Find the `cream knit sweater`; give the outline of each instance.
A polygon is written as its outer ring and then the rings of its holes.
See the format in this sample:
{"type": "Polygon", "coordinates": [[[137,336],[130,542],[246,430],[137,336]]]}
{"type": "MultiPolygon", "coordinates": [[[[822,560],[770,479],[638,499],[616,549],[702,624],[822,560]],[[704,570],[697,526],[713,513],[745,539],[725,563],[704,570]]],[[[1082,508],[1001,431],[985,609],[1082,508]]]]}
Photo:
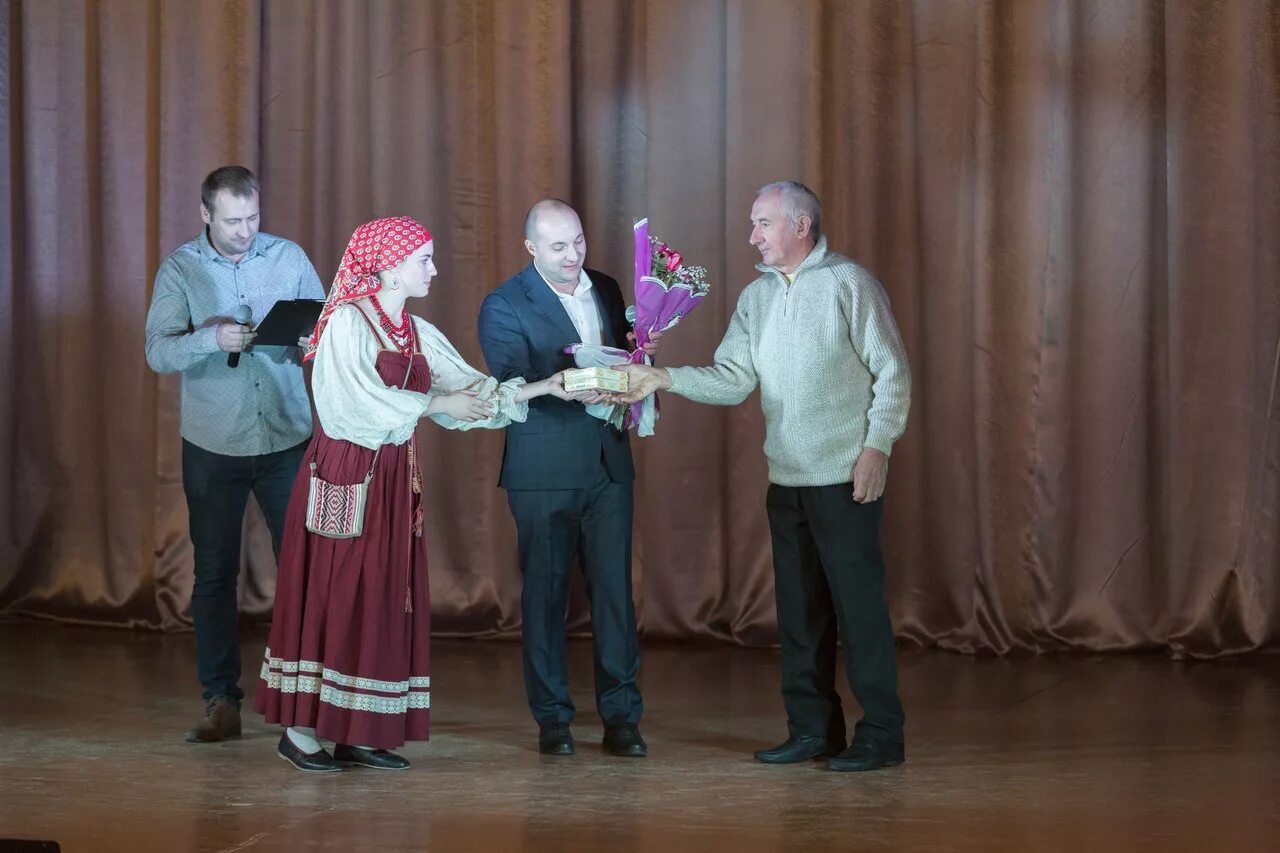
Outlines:
{"type": "Polygon", "coordinates": [[[827,251],[824,236],[796,271],[790,285],[782,273],[762,264],[757,267],[763,274],[744,289],[724,337],[715,354],[713,366],[669,368],[671,391],[694,401],[722,405],[738,405],[759,385],[766,422],[765,450],[771,483],[786,486],[822,486],[851,482],[854,462],[865,445],[888,453],[905,428],[910,401],[910,375],[905,351],[883,287],[869,272],[843,256],[827,251]]]}

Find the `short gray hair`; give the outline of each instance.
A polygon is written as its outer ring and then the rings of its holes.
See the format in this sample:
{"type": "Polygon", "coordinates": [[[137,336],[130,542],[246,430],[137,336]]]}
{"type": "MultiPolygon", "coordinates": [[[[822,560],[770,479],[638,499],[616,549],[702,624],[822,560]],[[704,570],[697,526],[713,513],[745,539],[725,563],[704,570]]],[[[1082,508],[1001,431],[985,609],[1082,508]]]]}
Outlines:
{"type": "Polygon", "coordinates": [[[801,216],[808,216],[811,221],[811,235],[815,242],[822,236],[821,223],[822,213],[821,202],[813,191],[800,182],[787,180],[770,183],[760,188],[757,193],[757,197],[773,191],[779,192],[781,197],[781,208],[784,215],[794,226],[799,227],[801,216]]]}

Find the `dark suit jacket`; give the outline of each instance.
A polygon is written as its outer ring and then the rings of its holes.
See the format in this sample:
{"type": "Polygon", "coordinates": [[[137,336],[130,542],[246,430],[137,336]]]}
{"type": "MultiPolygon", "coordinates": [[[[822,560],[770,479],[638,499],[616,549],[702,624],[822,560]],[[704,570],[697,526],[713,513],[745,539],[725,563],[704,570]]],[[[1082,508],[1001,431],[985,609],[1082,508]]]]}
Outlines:
{"type": "MultiPolygon", "coordinates": [[[[588,414],[581,403],[563,401],[548,395],[531,400],[526,423],[514,423],[506,428],[506,444],[499,485],[507,489],[583,489],[593,484],[602,460],[613,482],[632,482],[634,474],[627,434],[588,414]]],[[[478,322],[480,342],[490,373],[502,382],[518,376],[534,382],[575,364],[564,348],[580,341],[574,325],[555,294],[532,264],[505,282],[483,300],[478,322]]],[[[618,282],[603,273],[587,269],[601,318],[603,344],[626,349],[630,327],[625,317],[625,306],[618,282]]]]}

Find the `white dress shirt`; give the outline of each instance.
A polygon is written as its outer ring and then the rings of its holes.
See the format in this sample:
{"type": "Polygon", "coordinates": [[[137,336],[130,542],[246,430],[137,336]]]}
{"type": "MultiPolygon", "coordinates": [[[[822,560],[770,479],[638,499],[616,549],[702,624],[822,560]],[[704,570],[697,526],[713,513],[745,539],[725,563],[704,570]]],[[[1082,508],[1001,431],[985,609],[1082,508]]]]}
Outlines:
{"type": "Polygon", "coordinates": [[[600,314],[592,290],[593,285],[585,270],[580,270],[579,283],[572,294],[566,294],[559,291],[548,282],[545,275],[541,276],[558,298],[579,334],[581,343],[599,345],[603,344],[600,314]]]}

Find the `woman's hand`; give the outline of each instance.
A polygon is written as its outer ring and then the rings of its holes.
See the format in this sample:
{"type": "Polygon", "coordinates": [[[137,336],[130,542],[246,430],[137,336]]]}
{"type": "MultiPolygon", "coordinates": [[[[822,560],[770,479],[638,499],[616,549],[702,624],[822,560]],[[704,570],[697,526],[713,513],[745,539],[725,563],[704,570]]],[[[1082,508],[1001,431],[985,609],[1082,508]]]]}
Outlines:
{"type": "Polygon", "coordinates": [[[584,390],[572,392],[566,391],[564,384],[564,371],[560,371],[544,379],[527,383],[520,387],[515,396],[515,402],[521,402],[545,395],[550,395],[562,400],[580,402],[597,402],[596,398],[603,399],[603,395],[599,392],[591,390],[584,390]]]}
{"type": "Polygon", "coordinates": [[[446,414],[456,420],[473,423],[493,416],[494,408],[490,403],[482,401],[476,391],[462,390],[456,392],[434,396],[427,410],[427,414],[446,414]]]}
{"type": "Polygon", "coordinates": [[[581,392],[569,392],[564,389],[564,371],[559,371],[543,380],[546,386],[545,393],[562,400],[577,400],[581,392]]]}
{"type": "Polygon", "coordinates": [[[589,404],[602,401],[606,398],[603,393],[592,390],[583,390],[572,392],[566,391],[564,387],[564,371],[560,371],[541,381],[547,385],[545,392],[562,400],[580,402],[589,404]]]}
{"type": "Polygon", "coordinates": [[[541,382],[545,385],[545,393],[560,399],[565,400],[571,399],[569,393],[564,389],[563,380],[563,371],[553,374],[541,382]]]}

